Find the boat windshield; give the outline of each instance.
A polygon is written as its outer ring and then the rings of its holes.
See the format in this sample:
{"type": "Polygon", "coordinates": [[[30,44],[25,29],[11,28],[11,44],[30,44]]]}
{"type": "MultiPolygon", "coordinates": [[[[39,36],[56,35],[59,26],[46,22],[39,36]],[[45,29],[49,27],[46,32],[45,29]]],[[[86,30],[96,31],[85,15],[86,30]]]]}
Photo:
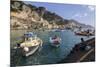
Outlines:
{"type": "Polygon", "coordinates": [[[36,34],[32,32],[27,32],[29,33],[25,33],[24,36],[26,39],[27,40],[30,38],[34,39],[38,36],[36,34]]]}

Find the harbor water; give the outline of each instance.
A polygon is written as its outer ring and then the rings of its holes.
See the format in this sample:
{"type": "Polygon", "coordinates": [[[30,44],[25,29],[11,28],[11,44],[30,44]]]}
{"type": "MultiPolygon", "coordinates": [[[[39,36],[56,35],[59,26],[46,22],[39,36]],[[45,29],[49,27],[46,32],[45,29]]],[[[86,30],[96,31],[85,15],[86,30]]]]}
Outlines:
{"type": "MultiPolygon", "coordinates": [[[[76,44],[80,42],[81,42],[80,38],[84,38],[84,40],[87,40],[93,37],[79,36],[75,35],[74,32],[73,32],[70,30],[66,30],[62,31],[55,31],[57,32],[53,31],[34,31],[37,35],[39,37],[43,40],[43,44],[42,46],[37,52],[30,56],[25,58],[21,57],[15,58],[19,60],[18,63],[13,63],[18,66],[29,65],[33,65],[48,64],[54,64],[63,59],[67,56],[75,45],[76,44]],[[50,46],[49,39],[49,37],[53,36],[56,35],[60,37],[61,37],[61,42],[60,47],[57,48],[50,46]]],[[[26,31],[27,30],[11,30],[11,39],[10,37],[11,44],[11,48],[13,48],[16,44],[17,43],[21,41],[21,38],[26,31]]],[[[13,62],[12,60],[11,62],[13,62]]]]}

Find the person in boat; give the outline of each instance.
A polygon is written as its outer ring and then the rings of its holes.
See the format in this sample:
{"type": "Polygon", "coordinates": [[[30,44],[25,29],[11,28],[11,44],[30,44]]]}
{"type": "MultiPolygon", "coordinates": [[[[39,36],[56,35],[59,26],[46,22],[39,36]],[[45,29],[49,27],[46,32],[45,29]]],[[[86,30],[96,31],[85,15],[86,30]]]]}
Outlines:
{"type": "Polygon", "coordinates": [[[57,35],[56,35],[51,39],[57,39],[57,35]]]}
{"type": "Polygon", "coordinates": [[[55,46],[57,44],[59,44],[59,39],[57,35],[56,35],[52,38],[54,41],[55,46]]]}
{"type": "Polygon", "coordinates": [[[89,28],[86,32],[88,35],[90,32],[89,28]]]}

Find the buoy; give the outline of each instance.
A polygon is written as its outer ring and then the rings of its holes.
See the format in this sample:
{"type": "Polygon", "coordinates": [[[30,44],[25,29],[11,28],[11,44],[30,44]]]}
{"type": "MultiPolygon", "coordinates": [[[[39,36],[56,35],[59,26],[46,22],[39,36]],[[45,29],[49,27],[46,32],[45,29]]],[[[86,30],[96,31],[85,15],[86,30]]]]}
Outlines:
{"type": "Polygon", "coordinates": [[[24,51],[27,52],[29,51],[29,48],[28,47],[24,47],[24,51]]]}

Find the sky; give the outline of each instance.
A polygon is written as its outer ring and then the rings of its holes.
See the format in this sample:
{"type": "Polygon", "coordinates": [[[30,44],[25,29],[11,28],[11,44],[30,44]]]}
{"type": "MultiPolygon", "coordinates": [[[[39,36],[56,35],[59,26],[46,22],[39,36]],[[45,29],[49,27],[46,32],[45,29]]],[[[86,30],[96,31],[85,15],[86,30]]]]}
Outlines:
{"type": "Polygon", "coordinates": [[[49,11],[57,14],[65,19],[72,19],[76,20],[81,23],[88,25],[93,25],[91,26],[95,27],[95,6],[93,5],[86,5],[72,4],[68,4],[54,3],[41,2],[37,2],[25,1],[26,4],[29,4],[34,5],[38,7],[42,6],[43,7],[44,7],[49,11]]]}

